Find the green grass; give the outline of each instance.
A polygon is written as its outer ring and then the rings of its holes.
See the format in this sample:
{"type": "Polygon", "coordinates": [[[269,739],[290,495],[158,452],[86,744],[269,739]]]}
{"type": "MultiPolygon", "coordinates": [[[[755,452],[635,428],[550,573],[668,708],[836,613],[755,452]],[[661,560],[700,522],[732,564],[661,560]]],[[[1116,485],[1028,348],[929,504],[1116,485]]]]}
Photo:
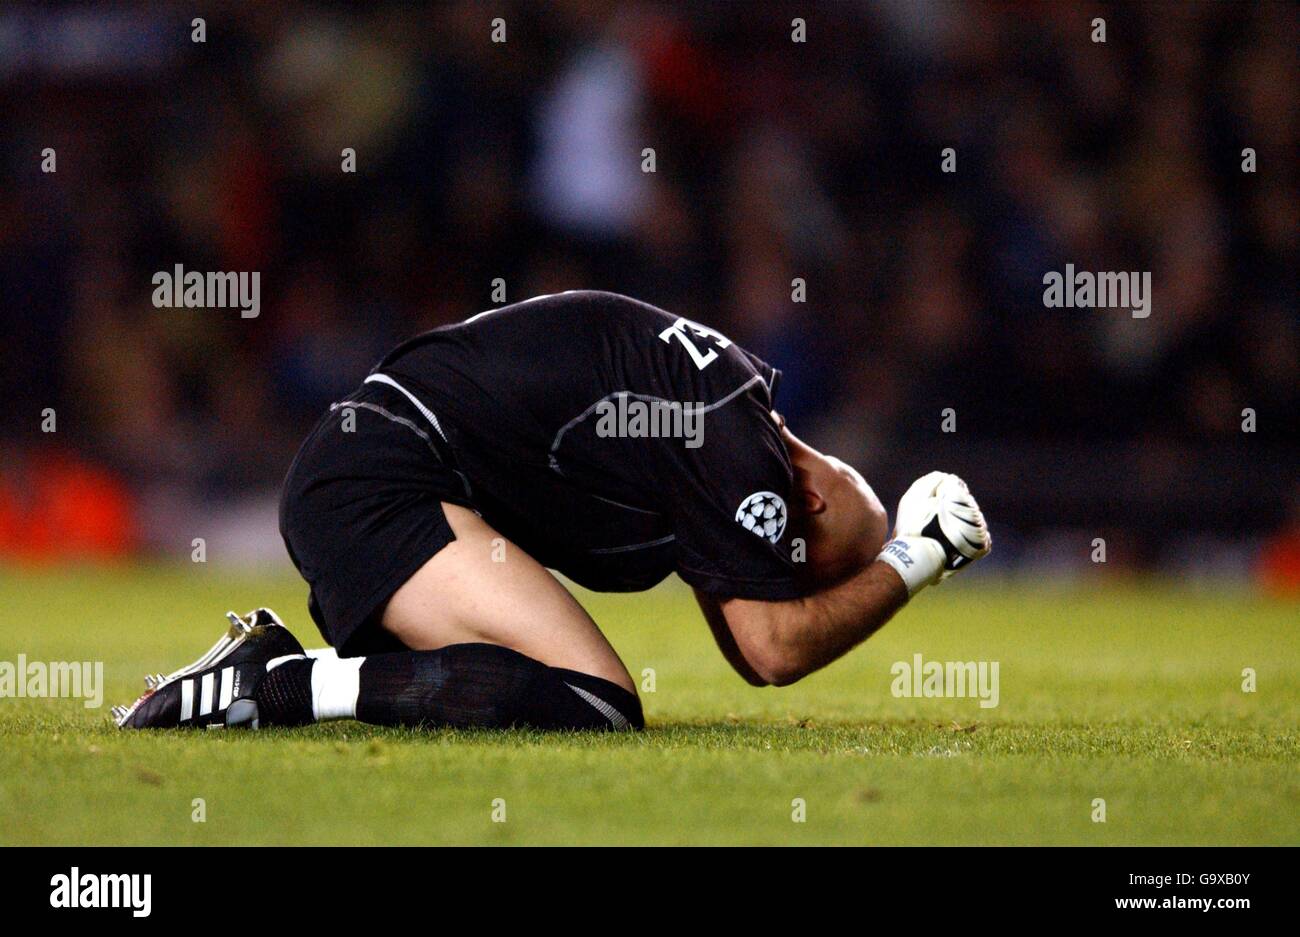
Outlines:
{"type": "Polygon", "coordinates": [[[734,676],[714,648],[686,590],[674,582],[642,596],[581,596],[639,681],[644,668],[655,670],[655,692],[642,694],[651,729],[635,736],[387,730],[351,723],[255,733],[118,733],[110,724],[106,706],[138,696],[144,672],[173,669],[203,652],[223,627],[223,611],[270,604],[310,646],[320,643],[304,612],[304,586],[279,574],[261,577],[187,568],[0,573],[0,660],[103,660],[106,690],[103,710],[65,699],[0,699],[0,844],[493,844],[616,843],[871,844],[1300,844],[1300,646],[1297,607],[1250,596],[1131,585],[1068,589],[995,587],[960,581],[928,593],[850,657],[789,689],[753,689],[734,676]],[[1000,705],[982,710],[975,700],[893,698],[890,665],[920,652],[928,660],[999,660],[1000,705]],[[1241,692],[1244,667],[1257,670],[1258,692],[1241,692]],[[1091,822],[1093,798],[1105,798],[1107,821],[1091,822]],[[491,821],[495,798],[505,801],[506,823],[491,821]],[[792,822],[793,799],[806,803],[806,822],[792,822]],[[195,798],[206,801],[206,822],[192,822],[195,798]]]}

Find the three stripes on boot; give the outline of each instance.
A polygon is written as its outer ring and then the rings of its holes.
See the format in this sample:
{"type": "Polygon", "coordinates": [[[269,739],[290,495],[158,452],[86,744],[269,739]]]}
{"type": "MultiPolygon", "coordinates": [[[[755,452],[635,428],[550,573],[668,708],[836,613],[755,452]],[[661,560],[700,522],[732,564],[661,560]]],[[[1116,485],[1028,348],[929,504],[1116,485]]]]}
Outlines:
{"type": "MultiPolygon", "coordinates": [[[[232,702],[235,686],[234,673],[235,667],[229,666],[222,669],[219,673],[215,671],[204,674],[198,681],[198,716],[210,715],[214,710],[214,701],[218,711],[227,709],[232,702]]],[[[196,678],[184,678],[181,687],[181,704],[180,723],[189,722],[194,716],[196,678]]]]}

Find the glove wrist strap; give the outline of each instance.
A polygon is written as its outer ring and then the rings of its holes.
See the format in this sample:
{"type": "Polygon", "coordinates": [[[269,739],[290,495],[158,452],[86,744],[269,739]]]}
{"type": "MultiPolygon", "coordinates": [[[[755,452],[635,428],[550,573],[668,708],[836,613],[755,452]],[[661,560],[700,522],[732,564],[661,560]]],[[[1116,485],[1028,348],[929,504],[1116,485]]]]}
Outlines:
{"type": "Polygon", "coordinates": [[[895,537],[882,548],[877,560],[891,566],[901,577],[911,597],[926,586],[936,582],[942,572],[944,564],[944,552],[938,544],[926,537],[895,537]]]}

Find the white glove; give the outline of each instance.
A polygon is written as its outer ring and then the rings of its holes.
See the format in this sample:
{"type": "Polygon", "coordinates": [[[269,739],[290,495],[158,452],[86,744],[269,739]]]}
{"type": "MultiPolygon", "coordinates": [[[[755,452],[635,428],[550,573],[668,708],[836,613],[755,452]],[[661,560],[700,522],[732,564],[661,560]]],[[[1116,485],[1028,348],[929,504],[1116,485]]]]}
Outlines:
{"type": "Polygon", "coordinates": [[[964,482],[956,475],[935,471],[915,481],[900,500],[893,539],[885,544],[877,559],[893,567],[903,579],[910,597],[929,584],[937,583],[990,552],[991,538],[981,511],[964,482]]]}

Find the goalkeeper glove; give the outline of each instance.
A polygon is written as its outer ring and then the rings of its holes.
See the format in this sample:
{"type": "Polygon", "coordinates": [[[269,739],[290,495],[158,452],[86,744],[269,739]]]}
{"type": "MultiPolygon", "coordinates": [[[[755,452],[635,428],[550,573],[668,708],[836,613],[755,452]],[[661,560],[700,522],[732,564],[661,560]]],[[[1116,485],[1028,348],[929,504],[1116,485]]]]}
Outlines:
{"type": "Polygon", "coordinates": [[[902,578],[910,597],[928,585],[942,581],[963,567],[988,554],[991,548],[991,538],[981,511],[964,482],[956,475],[935,471],[915,481],[900,500],[893,539],[886,543],[877,559],[891,566],[902,578]]]}

